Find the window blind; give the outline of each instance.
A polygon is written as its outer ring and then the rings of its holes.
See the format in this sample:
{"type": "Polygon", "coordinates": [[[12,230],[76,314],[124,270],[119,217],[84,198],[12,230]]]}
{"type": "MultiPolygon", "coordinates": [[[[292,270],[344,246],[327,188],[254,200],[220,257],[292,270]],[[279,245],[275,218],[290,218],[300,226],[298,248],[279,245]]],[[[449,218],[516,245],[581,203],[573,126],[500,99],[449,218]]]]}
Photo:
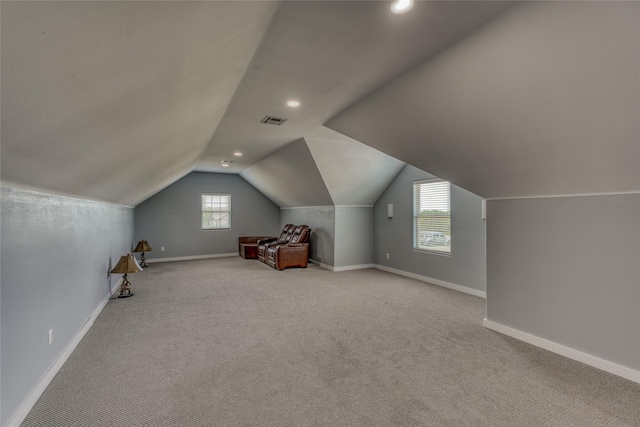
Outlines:
{"type": "Polygon", "coordinates": [[[438,252],[447,254],[451,254],[451,220],[450,197],[450,183],[440,180],[414,182],[414,249],[438,252]]]}

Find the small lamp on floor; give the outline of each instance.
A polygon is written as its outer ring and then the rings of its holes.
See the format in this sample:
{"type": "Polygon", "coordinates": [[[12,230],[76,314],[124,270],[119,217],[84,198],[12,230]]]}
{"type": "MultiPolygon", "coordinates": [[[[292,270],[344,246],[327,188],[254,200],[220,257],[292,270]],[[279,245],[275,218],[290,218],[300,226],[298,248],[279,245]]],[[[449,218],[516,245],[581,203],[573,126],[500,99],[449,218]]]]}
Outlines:
{"type": "Polygon", "coordinates": [[[120,287],[120,293],[118,294],[118,298],[123,298],[132,296],[133,294],[131,291],[130,285],[131,285],[127,278],[127,273],[133,273],[142,272],[142,269],[133,255],[128,254],[125,256],[121,256],[119,261],[116,265],[111,271],[111,273],[119,274],[123,274],[123,281],[120,287]]]}
{"type": "Polygon", "coordinates": [[[133,251],[134,253],[137,252],[141,252],[141,257],[140,266],[144,268],[148,266],[146,264],[145,261],[145,255],[144,257],[145,252],[148,252],[153,251],[152,247],[150,246],[146,240],[142,240],[140,241],[139,241],[136,247],[133,251]]]}

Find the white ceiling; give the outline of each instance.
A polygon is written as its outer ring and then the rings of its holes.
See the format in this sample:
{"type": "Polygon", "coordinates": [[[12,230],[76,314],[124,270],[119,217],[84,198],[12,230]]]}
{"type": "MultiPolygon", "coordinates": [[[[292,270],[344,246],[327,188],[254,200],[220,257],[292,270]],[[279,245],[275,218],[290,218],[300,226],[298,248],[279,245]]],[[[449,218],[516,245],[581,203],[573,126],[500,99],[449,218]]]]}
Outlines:
{"type": "MultiPolygon", "coordinates": [[[[406,15],[391,15],[388,1],[186,2],[57,2],[2,2],[1,6],[1,175],[3,183],[130,205],[137,204],[193,170],[251,174],[251,169],[281,150],[306,150],[312,166],[297,169],[296,181],[326,183],[313,200],[298,200],[298,193],[283,203],[359,204],[357,191],[348,184],[373,175],[363,162],[352,162],[355,140],[489,198],[568,193],[637,191],[640,187],[640,2],[543,2],[421,1],[406,15]],[[354,166],[348,174],[328,162],[333,145],[345,159],[335,161],[354,166]],[[289,119],[282,127],[259,124],[265,114],[289,119]],[[303,104],[296,110],[284,106],[287,99],[296,98],[303,104]],[[324,125],[344,135],[328,138],[324,125]],[[229,168],[221,168],[220,160],[235,160],[229,168]],[[234,151],[243,151],[241,158],[231,157],[234,151]]],[[[262,167],[262,173],[278,174],[280,170],[262,167]]],[[[277,199],[277,189],[263,188],[277,199]]]]}
{"type": "Polygon", "coordinates": [[[280,207],[301,207],[334,205],[345,206],[372,206],[404,166],[404,163],[328,128],[321,127],[309,133],[305,138],[296,140],[242,171],[240,175],[280,207]]]}
{"type": "Polygon", "coordinates": [[[330,194],[323,181],[322,177],[304,140],[300,138],[240,173],[242,177],[280,207],[324,206],[333,204],[330,194]]]}
{"type": "Polygon", "coordinates": [[[280,6],[227,110],[196,169],[202,171],[239,172],[289,143],[318,128],[332,117],[380,87],[439,52],[476,28],[490,17],[509,6],[509,2],[447,1],[420,2],[406,15],[393,15],[389,9],[390,1],[286,1],[280,6]],[[259,122],[266,115],[289,119],[283,126],[264,125],[259,122]],[[298,99],[302,105],[295,110],[286,106],[287,99],[298,99]],[[229,169],[223,169],[219,163],[226,159],[235,161],[229,169]],[[233,157],[234,150],[245,154],[239,159],[233,157]]]}
{"type": "Polygon", "coordinates": [[[409,15],[391,15],[388,1],[332,2],[146,2],[1,2],[2,82],[1,164],[2,182],[133,206],[195,169],[237,173],[322,125],[329,118],[457,40],[507,6],[503,2],[419,2],[409,15]],[[258,123],[266,114],[288,118],[281,128],[258,123]],[[218,164],[237,149],[245,155],[225,171],[218,164]],[[298,98],[303,105],[294,112],[283,105],[291,97],[298,98]]]}
{"type": "Polygon", "coordinates": [[[276,4],[269,2],[2,2],[1,7],[1,97],[2,181],[133,206],[191,171],[213,135],[263,35],[276,4]]]}
{"type": "Polygon", "coordinates": [[[404,163],[379,151],[325,127],[321,127],[305,135],[305,141],[335,205],[343,206],[347,205],[366,206],[372,206],[404,166],[404,163]]]}
{"type": "Polygon", "coordinates": [[[640,192],[640,2],[526,2],[511,8],[469,37],[329,121],[327,126],[486,198],[523,197],[640,192]]]}

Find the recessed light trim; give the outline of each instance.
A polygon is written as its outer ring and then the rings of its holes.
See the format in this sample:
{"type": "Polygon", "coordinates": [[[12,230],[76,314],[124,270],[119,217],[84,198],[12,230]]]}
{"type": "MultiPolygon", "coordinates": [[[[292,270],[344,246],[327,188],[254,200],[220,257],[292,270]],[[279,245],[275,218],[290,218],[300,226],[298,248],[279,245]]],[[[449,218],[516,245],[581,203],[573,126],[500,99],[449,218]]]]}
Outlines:
{"type": "Polygon", "coordinates": [[[296,100],[291,100],[287,101],[286,105],[293,108],[296,108],[300,106],[300,102],[296,100]]]}
{"type": "Polygon", "coordinates": [[[391,5],[390,9],[393,13],[398,14],[402,14],[407,12],[413,8],[414,4],[414,0],[395,0],[391,5]]]}

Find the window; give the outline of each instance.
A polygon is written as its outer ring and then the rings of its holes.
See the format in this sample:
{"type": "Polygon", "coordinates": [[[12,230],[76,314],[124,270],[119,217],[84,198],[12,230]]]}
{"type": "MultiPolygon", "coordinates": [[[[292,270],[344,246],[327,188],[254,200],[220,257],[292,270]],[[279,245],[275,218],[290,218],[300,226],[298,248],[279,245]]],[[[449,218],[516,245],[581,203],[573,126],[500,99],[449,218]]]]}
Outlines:
{"type": "Polygon", "coordinates": [[[450,185],[448,182],[440,180],[429,180],[425,181],[414,182],[414,249],[449,255],[451,252],[450,185]]]}
{"type": "Polygon", "coordinates": [[[229,229],[230,227],[231,203],[229,194],[202,194],[202,214],[201,229],[229,229]]]}

